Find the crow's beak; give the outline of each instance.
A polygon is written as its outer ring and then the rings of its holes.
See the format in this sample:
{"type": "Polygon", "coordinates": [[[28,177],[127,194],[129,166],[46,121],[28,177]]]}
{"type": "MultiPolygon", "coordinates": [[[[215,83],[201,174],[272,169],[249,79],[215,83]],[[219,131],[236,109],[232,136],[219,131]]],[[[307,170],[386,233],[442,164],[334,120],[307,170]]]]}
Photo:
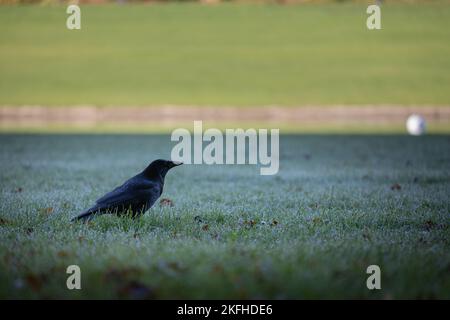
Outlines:
{"type": "Polygon", "coordinates": [[[183,162],[176,161],[172,161],[172,167],[178,166],[183,164],[183,162]]]}

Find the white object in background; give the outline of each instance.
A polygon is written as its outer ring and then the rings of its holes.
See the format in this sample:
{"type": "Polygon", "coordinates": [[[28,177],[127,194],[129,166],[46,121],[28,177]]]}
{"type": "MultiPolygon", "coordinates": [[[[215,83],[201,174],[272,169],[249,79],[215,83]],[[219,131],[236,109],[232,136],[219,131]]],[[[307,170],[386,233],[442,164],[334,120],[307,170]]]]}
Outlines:
{"type": "Polygon", "coordinates": [[[425,119],[421,116],[416,114],[414,114],[408,117],[406,125],[408,133],[415,136],[422,135],[425,133],[426,125],[425,119]]]}

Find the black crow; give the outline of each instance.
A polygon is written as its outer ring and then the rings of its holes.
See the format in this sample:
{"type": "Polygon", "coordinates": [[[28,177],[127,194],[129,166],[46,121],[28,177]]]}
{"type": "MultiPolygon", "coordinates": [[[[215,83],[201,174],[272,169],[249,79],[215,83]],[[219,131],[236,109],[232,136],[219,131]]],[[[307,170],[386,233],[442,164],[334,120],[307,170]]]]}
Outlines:
{"type": "Polygon", "coordinates": [[[129,214],[133,217],[139,216],[152,207],[163,191],[164,179],[168,171],[173,167],[183,164],[180,162],[175,162],[160,159],[152,162],[145,170],[128,180],[120,186],[105,195],[96,201],[96,204],[70,221],[75,221],[79,220],[88,221],[96,214],[114,213],[115,214],[129,214]]]}

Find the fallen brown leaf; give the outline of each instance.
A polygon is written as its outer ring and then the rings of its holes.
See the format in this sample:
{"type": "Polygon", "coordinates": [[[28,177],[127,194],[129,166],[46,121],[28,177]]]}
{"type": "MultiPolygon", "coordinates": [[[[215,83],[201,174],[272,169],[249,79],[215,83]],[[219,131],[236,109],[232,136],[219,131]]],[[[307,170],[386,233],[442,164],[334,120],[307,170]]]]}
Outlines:
{"type": "Polygon", "coordinates": [[[6,225],[10,224],[10,221],[6,219],[2,218],[0,218],[0,225],[6,225]]]}
{"type": "Polygon", "coordinates": [[[322,222],[322,219],[319,217],[314,217],[312,220],[312,221],[314,224],[318,224],[322,222]]]}
{"type": "Polygon", "coordinates": [[[173,207],[174,205],[173,201],[167,198],[164,198],[160,200],[160,206],[168,206],[173,207]]]}
{"type": "Polygon", "coordinates": [[[215,264],[212,269],[212,272],[217,273],[223,273],[224,271],[223,267],[221,265],[217,264],[215,264]]]}
{"type": "Polygon", "coordinates": [[[431,220],[427,220],[424,224],[425,229],[428,231],[430,231],[437,228],[439,226],[436,223],[431,220]]]}
{"type": "Polygon", "coordinates": [[[391,186],[391,190],[401,190],[401,185],[397,183],[396,183],[391,186]]]}
{"type": "Polygon", "coordinates": [[[43,276],[31,273],[28,273],[25,278],[26,282],[30,288],[34,291],[40,291],[45,280],[43,276]]]}
{"type": "Polygon", "coordinates": [[[58,257],[62,257],[62,258],[70,256],[69,255],[69,253],[65,251],[60,251],[57,253],[58,257]]]}
{"type": "Polygon", "coordinates": [[[52,214],[54,209],[52,208],[54,207],[46,207],[48,208],[43,208],[39,209],[39,214],[44,215],[48,215],[52,214]]]}
{"type": "Polygon", "coordinates": [[[246,225],[252,227],[256,224],[256,221],[254,220],[245,220],[244,223],[246,225]]]}

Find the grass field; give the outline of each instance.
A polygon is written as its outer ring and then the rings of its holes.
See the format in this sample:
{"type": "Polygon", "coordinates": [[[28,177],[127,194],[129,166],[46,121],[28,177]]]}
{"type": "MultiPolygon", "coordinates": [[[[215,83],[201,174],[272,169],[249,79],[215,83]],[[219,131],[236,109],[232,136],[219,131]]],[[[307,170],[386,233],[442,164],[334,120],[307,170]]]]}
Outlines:
{"type": "Polygon", "coordinates": [[[436,135],[416,138],[404,136],[350,136],[302,135],[282,136],[280,148],[280,173],[275,176],[263,177],[256,166],[181,166],[168,174],[163,197],[172,199],[174,207],[156,205],[141,219],[134,221],[104,216],[89,225],[71,224],[67,220],[88,206],[99,196],[139,171],[155,158],[169,158],[171,146],[169,136],[97,135],[4,135],[0,136],[0,193],[0,298],[13,298],[268,298],[450,298],[450,200],[450,137],[436,135]],[[380,265],[382,273],[382,291],[369,291],[366,287],[366,267],[372,264],[380,265]],[[66,290],[66,266],[78,264],[82,271],[82,291],[66,290]]]}
{"type": "Polygon", "coordinates": [[[65,28],[66,17],[65,6],[0,6],[0,105],[72,105],[83,104],[106,105],[151,105],[168,104],[191,105],[233,105],[240,106],[277,104],[282,105],[327,104],[432,104],[449,105],[450,98],[450,3],[403,5],[383,5],[382,10],[382,31],[370,31],[366,29],[366,5],[340,4],[290,6],[268,5],[172,5],[82,6],[82,30],[70,31],[65,28]]]}

